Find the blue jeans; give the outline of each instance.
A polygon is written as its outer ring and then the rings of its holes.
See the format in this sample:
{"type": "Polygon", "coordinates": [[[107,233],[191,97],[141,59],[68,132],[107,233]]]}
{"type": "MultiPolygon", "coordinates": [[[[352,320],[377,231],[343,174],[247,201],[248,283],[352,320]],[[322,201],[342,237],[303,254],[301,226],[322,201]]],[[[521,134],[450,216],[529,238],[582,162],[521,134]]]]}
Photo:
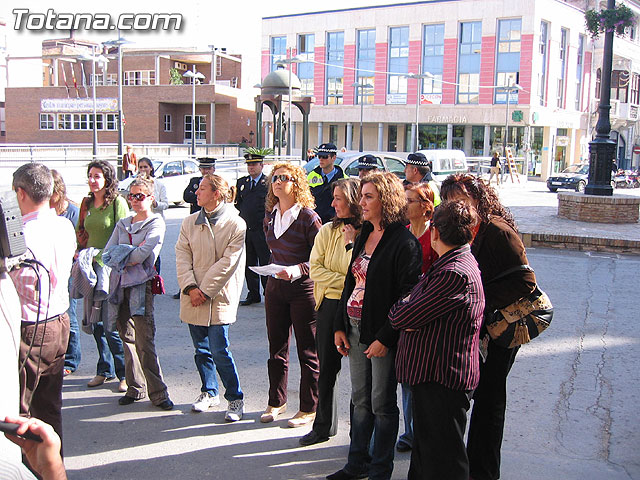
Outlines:
{"type": "Polygon", "coordinates": [[[110,332],[105,330],[102,322],[94,323],[93,334],[98,350],[99,356],[97,366],[97,375],[101,375],[111,379],[117,376],[119,380],[125,379],[125,366],[123,345],[117,331],[110,332]]]}
{"type": "Polygon", "coordinates": [[[393,471],[394,448],[398,432],[399,414],[396,395],[397,383],[395,375],[395,349],[390,349],[386,356],[367,358],[364,352],[369,346],[359,343],[360,332],[358,328],[352,326],[348,338],[351,348],[348,355],[351,377],[353,410],[351,430],[351,440],[347,463],[343,470],[353,475],[367,473],[370,480],[390,479],[393,471]]]}
{"type": "Polygon", "coordinates": [[[405,432],[398,438],[398,444],[404,444],[411,448],[412,448],[414,435],[413,430],[412,398],[412,393],[410,385],[407,383],[401,383],[402,395],[402,402],[405,432]]]}
{"type": "MultiPolygon", "coordinates": [[[[65,356],[64,368],[73,371],[77,370],[78,367],[81,360],[81,353],[79,333],[80,330],[77,318],[77,307],[78,299],[74,299],[69,294],[69,306],[67,313],[69,317],[70,328],[68,345],[65,356]]],[[[68,290],[71,291],[72,283],[72,279],[70,276],[68,283],[68,290]]]]}
{"type": "Polygon", "coordinates": [[[195,351],[194,360],[202,382],[201,392],[207,392],[214,396],[219,394],[219,387],[216,375],[217,371],[225,388],[224,398],[230,401],[242,399],[244,396],[239,384],[239,379],[236,366],[229,348],[228,331],[230,325],[221,325],[201,326],[188,324],[195,351]]]}

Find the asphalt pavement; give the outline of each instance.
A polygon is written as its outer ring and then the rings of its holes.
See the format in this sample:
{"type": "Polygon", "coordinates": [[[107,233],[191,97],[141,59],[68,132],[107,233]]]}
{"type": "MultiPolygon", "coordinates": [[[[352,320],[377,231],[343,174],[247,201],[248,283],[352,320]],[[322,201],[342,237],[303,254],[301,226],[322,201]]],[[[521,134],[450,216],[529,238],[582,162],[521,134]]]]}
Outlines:
{"type": "MultiPolygon", "coordinates": [[[[338,383],[340,428],[337,436],[325,443],[301,448],[296,441],[311,428],[289,429],[285,421],[297,412],[299,372],[293,342],[289,376],[289,410],[279,421],[261,425],[259,418],[267,403],[266,362],[268,355],[263,303],[240,308],[237,322],[230,328],[231,350],[236,360],[245,397],[245,416],[239,423],[224,422],[225,401],[211,412],[192,414],[189,406],[199,393],[200,382],[193,360],[193,349],[187,327],[178,320],[178,301],[167,295],[155,298],[156,341],[166,383],[176,408],[169,412],[161,411],[145,400],[124,407],[117,404],[119,395],[115,381],[90,390],[85,384],[95,373],[97,354],[93,338],[82,333],[82,360],[79,370],[65,379],[63,404],[65,461],[70,479],[241,479],[320,479],[343,467],[348,450],[349,371],[346,360],[338,383]]],[[[521,349],[509,378],[509,395],[503,454],[502,479],[544,479],[640,479],[640,430],[634,407],[638,396],[640,349],[635,296],[640,256],[531,248],[527,251],[541,287],[550,295],[556,309],[553,324],[542,336],[521,349]]],[[[528,221],[539,224],[544,207],[552,207],[556,195],[547,192],[543,183],[529,182],[523,185],[506,185],[500,189],[503,201],[511,206],[521,227],[528,221]]],[[[167,213],[167,233],[162,254],[163,275],[169,295],[177,291],[173,250],[181,222],[189,209],[171,207],[167,213]]],[[[410,453],[396,454],[394,479],[406,478],[410,453]]],[[[637,224],[629,232],[638,235],[637,224]]]]}

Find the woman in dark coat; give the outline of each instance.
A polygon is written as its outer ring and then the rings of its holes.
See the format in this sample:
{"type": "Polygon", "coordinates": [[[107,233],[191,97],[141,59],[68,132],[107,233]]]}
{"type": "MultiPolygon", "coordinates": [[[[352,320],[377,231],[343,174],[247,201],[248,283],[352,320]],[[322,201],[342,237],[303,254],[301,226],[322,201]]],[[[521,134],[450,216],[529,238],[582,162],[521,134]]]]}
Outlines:
{"type": "MultiPolygon", "coordinates": [[[[488,314],[506,306],[531,293],[537,284],[533,271],[518,270],[495,281],[491,280],[514,267],[528,264],[525,248],[518,235],[516,225],[512,215],[500,202],[494,190],[475,177],[467,174],[456,174],[446,178],[441,187],[442,201],[462,200],[476,209],[480,221],[471,249],[480,269],[485,297],[485,323],[488,314]]],[[[503,435],[506,406],[506,380],[519,348],[510,349],[501,347],[491,340],[484,325],[480,333],[482,360],[480,366],[480,382],[473,395],[474,402],[470,423],[467,445],[471,478],[475,480],[495,480],[500,478],[500,453],[503,435]]]]}

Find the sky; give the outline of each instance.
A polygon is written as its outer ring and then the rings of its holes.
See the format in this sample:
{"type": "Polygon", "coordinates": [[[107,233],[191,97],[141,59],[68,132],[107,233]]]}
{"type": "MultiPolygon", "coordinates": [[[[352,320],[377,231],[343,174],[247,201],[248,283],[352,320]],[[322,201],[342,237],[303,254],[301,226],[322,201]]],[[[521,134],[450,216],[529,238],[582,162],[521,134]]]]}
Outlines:
{"type": "MultiPolygon", "coordinates": [[[[183,14],[183,24],[180,31],[128,32],[123,36],[128,40],[135,42],[131,47],[197,47],[206,50],[208,45],[226,47],[228,53],[239,53],[243,55],[243,85],[252,85],[260,82],[260,57],[261,17],[287,14],[396,3],[401,3],[388,0],[325,0],[313,3],[296,0],[278,0],[274,2],[239,0],[224,1],[216,0],[188,0],[184,1],[150,0],[138,0],[134,2],[121,0],[110,0],[106,2],[81,2],[65,0],[5,0],[0,7],[0,15],[7,23],[7,52],[9,56],[40,56],[42,40],[50,38],[63,38],[69,34],[64,31],[45,31],[13,30],[16,15],[12,13],[15,8],[28,9],[30,13],[45,14],[50,7],[56,13],[85,13],[90,14],[107,13],[114,16],[124,13],[148,13],[183,14]]],[[[19,86],[41,86],[41,71],[37,61],[30,62],[20,61],[19,73],[15,73],[15,61],[10,63],[10,86],[15,86],[15,78],[24,77],[19,86]]],[[[78,31],[75,38],[100,41],[117,38],[117,33],[78,31]]]]}

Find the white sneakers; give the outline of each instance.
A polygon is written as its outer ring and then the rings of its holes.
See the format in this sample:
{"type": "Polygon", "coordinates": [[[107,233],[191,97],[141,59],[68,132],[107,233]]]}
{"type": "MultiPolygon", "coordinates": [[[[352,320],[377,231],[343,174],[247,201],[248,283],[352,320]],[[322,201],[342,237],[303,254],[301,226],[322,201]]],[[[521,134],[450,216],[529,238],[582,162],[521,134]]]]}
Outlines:
{"type": "Polygon", "coordinates": [[[225,415],[225,420],[229,422],[233,422],[241,420],[243,415],[244,404],[242,398],[237,400],[231,401],[228,402],[228,407],[227,411],[225,415]]]}
{"type": "Polygon", "coordinates": [[[197,398],[192,405],[192,411],[197,412],[205,412],[210,408],[216,406],[220,404],[220,399],[218,395],[213,396],[207,392],[202,392],[197,398]]]}

